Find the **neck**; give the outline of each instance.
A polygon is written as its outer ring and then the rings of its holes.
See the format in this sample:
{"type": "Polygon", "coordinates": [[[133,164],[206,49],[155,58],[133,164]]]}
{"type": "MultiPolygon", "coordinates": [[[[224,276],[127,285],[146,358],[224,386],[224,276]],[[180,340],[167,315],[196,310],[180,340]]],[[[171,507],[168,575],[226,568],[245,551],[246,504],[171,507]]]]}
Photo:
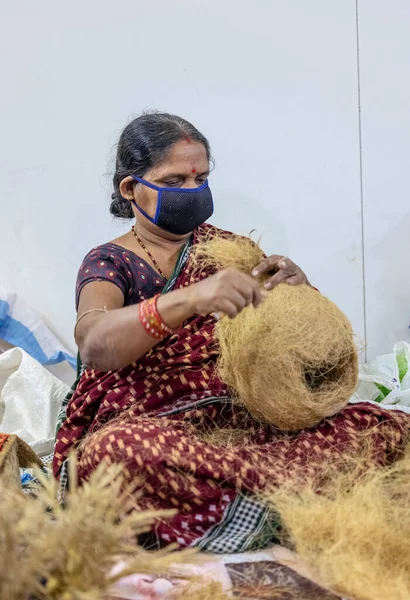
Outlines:
{"type": "Polygon", "coordinates": [[[173,254],[181,249],[185,245],[191,234],[188,234],[184,236],[171,236],[173,235],[166,232],[159,234],[140,226],[137,221],[134,227],[135,231],[144,243],[153,247],[155,247],[168,253],[173,254]]]}

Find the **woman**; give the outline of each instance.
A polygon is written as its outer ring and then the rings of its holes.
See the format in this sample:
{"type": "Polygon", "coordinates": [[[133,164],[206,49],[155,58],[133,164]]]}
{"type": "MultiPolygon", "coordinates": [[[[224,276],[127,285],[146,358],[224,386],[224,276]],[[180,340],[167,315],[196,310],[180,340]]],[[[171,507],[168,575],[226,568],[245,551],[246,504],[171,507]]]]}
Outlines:
{"type": "Polygon", "coordinates": [[[379,431],[391,451],[402,444],[407,420],[355,405],[312,431],[286,437],[268,428],[263,428],[246,416],[247,435],[231,447],[222,448],[203,433],[228,424],[232,430],[239,421],[225,385],[215,376],[214,367],[219,352],[213,340],[214,314],[221,313],[233,318],[248,305],[258,306],[262,300],[257,277],[266,272],[273,272],[266,286],[269,290],[282,281],[294,285],[308,282],[304,273],[291,260],[274,254],[257,266],[251,276],[229,268],[218,273],[197,273],[189,262],[190,247],[210,229],[204,223],[213,213],[213,203],[208,181],[211,160],[209,142],[191,124],[173,114],[147,114],[131,122],[122,133],[118,147],[111,212],[114,216],[136,220],[130,232],[93,250],[86,256],[78,275],[76,340],[83,363],[87,366],[68,405],[65,420],[58,432],[54,460],[54,472],[58,476],[70,449],[79,445],[79,478],[84,480],[101,461],[123,463],[126,480],[137,482],[141,508],[176,508],[175,517],[157,523],[154,536],[161,543],[178,542],[181,546],[194,545],[214,552],[237,551],[263,544],[271,538],[264,534],[268,516],[265,507],[253,499],[252,493],[263,489],[266,483],[279,483],[289,476],[314,475],[325,455],[357,446],[357,431],[385,422],[391,426],[379,431]]]}

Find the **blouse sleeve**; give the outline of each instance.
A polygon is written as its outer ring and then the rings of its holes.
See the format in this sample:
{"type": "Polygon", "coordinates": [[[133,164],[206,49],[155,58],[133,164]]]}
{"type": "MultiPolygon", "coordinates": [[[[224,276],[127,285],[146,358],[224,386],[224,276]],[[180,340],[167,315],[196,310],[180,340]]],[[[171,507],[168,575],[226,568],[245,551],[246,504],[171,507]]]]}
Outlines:
{"type": "Polygon", "coordinates": [[[124,261],[120,251],[108,245],[98,247],[90,251],[85,257],[78,274],[76,288],[76,307],[78,310],[79,299],[81,291],[88,283],[100,281],[108,281],[114,284],[120,289],[125,299],[131,284],[131,273],[124,261]]]}

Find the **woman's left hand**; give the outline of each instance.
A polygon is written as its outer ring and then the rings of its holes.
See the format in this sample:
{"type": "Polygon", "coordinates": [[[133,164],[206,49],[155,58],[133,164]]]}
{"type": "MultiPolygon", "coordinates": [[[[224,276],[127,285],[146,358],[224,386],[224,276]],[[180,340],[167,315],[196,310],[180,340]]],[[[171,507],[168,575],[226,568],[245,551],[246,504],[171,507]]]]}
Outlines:
{"type": "Polygon", "coordinates": [[[305,284],[310,285],[306,275],[301,269],[288,258],[280,255],[272,255],[264,259],[252,272],[253,277],[259,277],[267,273],[272,273],[272,277],[266,281],[265,286],[266,290],[271,290],[280,283],[285,282],[291,285],[305,284]]]}

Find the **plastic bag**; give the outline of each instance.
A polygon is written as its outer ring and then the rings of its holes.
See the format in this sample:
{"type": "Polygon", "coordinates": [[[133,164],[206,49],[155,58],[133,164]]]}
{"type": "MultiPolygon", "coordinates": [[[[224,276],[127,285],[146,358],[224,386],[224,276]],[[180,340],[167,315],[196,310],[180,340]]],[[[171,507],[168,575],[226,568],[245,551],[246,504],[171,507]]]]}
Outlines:
{"type": "Polygon", "coordinates": [[[353,402],[364,401],[371,401],[383,405],[399,405],[410,408],[410,344],[403,341],[395,344],[392,354],[381,355],[374,360],[359,367],[359,383],[356,391],[352,399],[353,402]]]}
{"type": "Polygon", "coordinates": [[[58,412],[62,402],[69,388],[20,348],[14,348],[0,355],[0,432],[16,434],[33,448],[32,449],[41,457],[52,452],[54,443],[54,435],[58,412]]]}
{"type": "Polygon", "coordinates": [[[16,294],[8,292],[4,286],[0,284],[0,339],[4,340],[13,346],[21,348],[40,363],[46,365],[54,365],[67,361],[73,369],[76,369],[76,359],[62,344],[32,308],[16,294]]]}

